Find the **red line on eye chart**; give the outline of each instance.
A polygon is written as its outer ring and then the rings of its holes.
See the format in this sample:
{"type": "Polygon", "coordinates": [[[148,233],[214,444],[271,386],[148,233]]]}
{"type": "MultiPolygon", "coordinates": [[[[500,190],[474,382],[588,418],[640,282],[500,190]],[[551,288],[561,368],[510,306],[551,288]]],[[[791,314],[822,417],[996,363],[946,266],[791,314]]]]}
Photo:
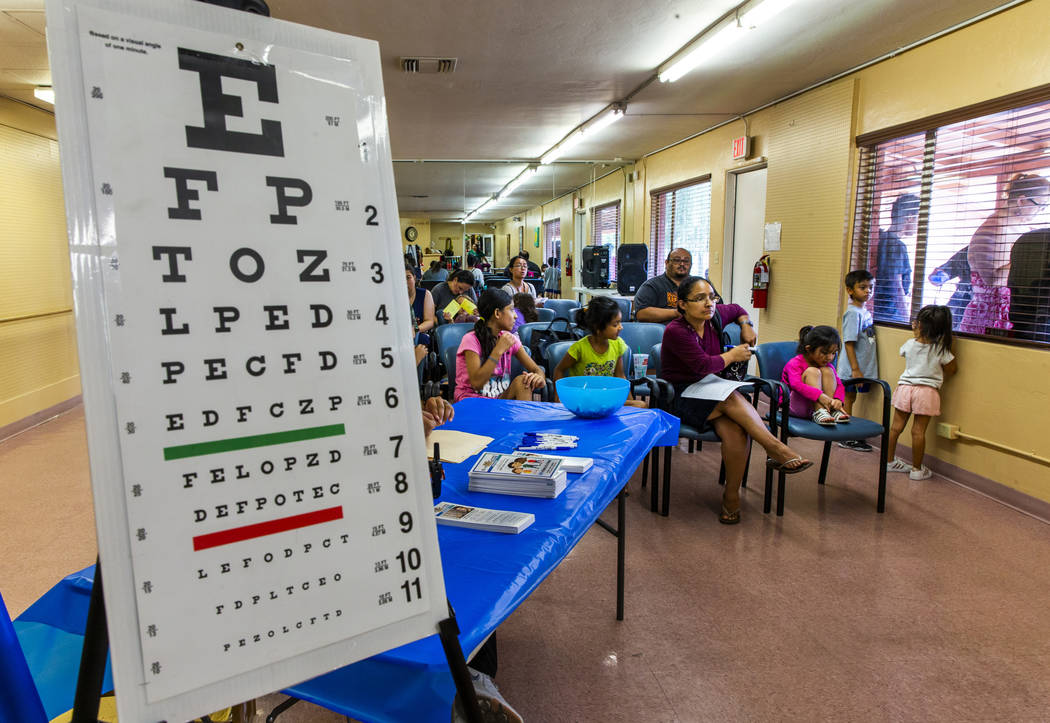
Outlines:
{"type": "Polygon", "coordinates": [[[342,505],[310,512],[210,533],[193,537],[194,551],[198,551],[311,526],[344,518],[342,505]]]}

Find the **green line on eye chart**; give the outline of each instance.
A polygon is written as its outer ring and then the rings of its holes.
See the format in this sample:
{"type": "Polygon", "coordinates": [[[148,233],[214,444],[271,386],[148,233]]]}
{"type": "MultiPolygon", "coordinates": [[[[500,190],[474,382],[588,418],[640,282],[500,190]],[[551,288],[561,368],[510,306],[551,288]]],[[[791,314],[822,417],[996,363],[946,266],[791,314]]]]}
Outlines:
{"type": "Polygon", "coordinates": [[[306,440],[345,435],[345,425],[336,424],[264,434],[254,435],[175,446],[164,448],[164,457],[166,461],[226,452],[277,445],[306,440]]]}

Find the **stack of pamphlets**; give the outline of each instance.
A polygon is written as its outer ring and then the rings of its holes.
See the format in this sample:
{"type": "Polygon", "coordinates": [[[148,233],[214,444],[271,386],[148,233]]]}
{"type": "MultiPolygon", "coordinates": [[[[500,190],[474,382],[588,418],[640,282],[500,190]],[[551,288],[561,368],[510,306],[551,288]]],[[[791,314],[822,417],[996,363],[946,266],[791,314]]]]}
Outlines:
{"type": "Polygon", "coordinates": [[[516,534],[531,525],[535,520],[534,514],[509,511],[487,509],[444,502],[435,505],[436,520],[438,524],[497,532],[516,534]]]}
{"type": "Polygon", "coordinates": [[[548,498],[555,498],[564,490],[566,482],[566,474],[560,458],[548,458],[526,452],[517,452],[509,454],[487,452],[482,454],[469,473],[469,484],[467,488],[471,491],[548,498]]]}

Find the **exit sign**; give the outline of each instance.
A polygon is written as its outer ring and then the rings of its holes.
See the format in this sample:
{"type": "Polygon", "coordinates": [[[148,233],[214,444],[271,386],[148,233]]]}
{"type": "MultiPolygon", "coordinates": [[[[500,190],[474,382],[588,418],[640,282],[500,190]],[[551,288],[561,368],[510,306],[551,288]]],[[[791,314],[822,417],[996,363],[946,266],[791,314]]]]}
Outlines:
{"type": "Polygon", "coordinates": [[[742,160],[747,158],[750,154],[751,137],[745,135],[733,139],[732,144],[732,160],[742,160]]]}

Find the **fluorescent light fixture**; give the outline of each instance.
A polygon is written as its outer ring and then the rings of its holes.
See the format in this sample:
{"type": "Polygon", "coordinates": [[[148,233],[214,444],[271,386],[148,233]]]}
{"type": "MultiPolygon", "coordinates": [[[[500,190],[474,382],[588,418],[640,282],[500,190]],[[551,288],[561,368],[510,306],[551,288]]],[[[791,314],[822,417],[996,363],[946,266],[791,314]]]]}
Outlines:
{"type": "Polygon", "coordinates": [[[541,165],[547,165],[563,155],[578,144],[582,140],[583,136],[582,130],[578,130],[565,138],[561,142],[546,153],[541,159],[541,165]]]}
{"type": "Polygon", "coordinates": [[[591,135],[609,126],[623,117],[624,113],[623,108],[614,108],[612,111],[602,116],[584,129],[584,133],[591,135]]]}
{"type": "Polygon", "coordinates": [[[769,21],[795,1],[793,0],[765,0],[765,1],[747,11],[741,18],[741,22],[744,28],[750,29],[769,21]]]}
{"type": "Polygon", "coordinates": [[[34,96],[38,99],[48,103],[54,105],[55,97],[54,91],[52,87],[44,86],[39,86],[34,89],[34,96]]]}
{"type": "Polygon", "coordinates": [[[579,143],[585,135],[590,135],[603,129],[623,117],[625,108],[621,105],[617,105],[608,113],[600,117],[588,126],[576,130],[542,156],[540,161],[542,165],[548,165],[579,143]]]}
{"type": "Polygon", "coordinates": [[[500,201],[504,200],[528,179],[537,173],[538,168],[534,166],[530,166],[523,171],[508,184],[499,194],[497,200],[500,201]]]}
{"type": "Polygon", "coordinates": [[[674,82],[695,68],[706,59],[717,54],[743,35],[744,31],[755,27],[769,21],[794,2],[794,0],[765,0],[754,5],[742,14],[739,13],[720,28],[702,36],[658,71],[660,82],[674,82]]]}

